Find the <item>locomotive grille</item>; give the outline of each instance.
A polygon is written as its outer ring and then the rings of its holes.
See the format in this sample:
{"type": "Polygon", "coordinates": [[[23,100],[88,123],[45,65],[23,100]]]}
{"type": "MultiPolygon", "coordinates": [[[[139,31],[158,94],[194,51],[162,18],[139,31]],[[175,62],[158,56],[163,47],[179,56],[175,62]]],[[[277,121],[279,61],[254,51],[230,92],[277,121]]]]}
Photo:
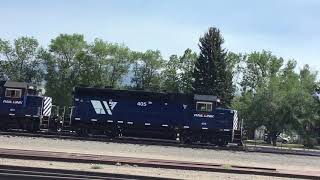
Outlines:
{"type": "Polygon", "coordinates": [[[52,104],[52,98],[50,97],[44,97],[43,110],[43,116],[47,116],[48,118],[51,114],[52,104]]]}

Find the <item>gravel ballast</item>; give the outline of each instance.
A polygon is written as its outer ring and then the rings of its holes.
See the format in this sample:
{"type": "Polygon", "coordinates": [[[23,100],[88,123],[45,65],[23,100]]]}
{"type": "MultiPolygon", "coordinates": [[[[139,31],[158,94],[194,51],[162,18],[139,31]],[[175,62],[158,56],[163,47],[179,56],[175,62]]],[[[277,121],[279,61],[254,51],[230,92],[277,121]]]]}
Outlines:
{"type": "Polygon", "coordinates": [[[186,161],[209,162],[214,163],[247,166],[269,167],[273,168],[293,170],[303,170],[316,171],[320,169],[320,157],[302,156],[278,154],[271,154],[220,150],[200,149],[184,148],[164,146],[146,145],[125,144],[87,141],[72,140],[50,139],[44,138],[24,137],[0,136],[1,148],[22,149],[31,150],[54,151],[62,152],[81,153],[104,155],[126,156],[131,157],[153,158],[160,159],[181,160],[186,161]]]}
{"type": "Polygon", "coordinates": [[[289,180],[289,178],[282,178],[263,176],[252,175],[238,174],[216,173],[208,172],[203,172],[180,170],[167,169],[155,168],[151,168],[137,167],[126,165],[117,166],[96,164],[72,163],[56,162],[40,161],[28,160],[24,160],[10,159],[0,158],[0,164],[10,165],[14,165],[32,167],[42,167],[55,169],[76,170],[84,171],[101,172],[120,174],[134,175],[149,176],[167,178],[183,179],[192,180],[206,180],[225,179],[248,180],[257,180],[255,179],[264,180],[278,179],[281,180],[289,180]]]}

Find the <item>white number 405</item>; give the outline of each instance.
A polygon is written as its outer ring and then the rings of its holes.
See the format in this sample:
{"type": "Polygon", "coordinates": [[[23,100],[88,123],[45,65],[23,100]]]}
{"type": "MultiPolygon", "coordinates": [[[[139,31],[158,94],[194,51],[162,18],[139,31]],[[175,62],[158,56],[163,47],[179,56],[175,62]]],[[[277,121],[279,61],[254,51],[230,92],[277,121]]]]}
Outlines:
{"type": "Polygon", "coordinates": [[[147,106],[147,102],[137,102],[137,105],[140,106],[147,106]]]}

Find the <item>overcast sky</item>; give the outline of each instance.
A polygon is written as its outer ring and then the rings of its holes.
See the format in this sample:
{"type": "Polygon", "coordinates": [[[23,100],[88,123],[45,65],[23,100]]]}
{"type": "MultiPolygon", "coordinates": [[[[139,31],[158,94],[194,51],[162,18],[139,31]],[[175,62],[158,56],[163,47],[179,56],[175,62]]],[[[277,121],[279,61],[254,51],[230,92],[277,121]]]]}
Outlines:
{"type": "Polygon", "coordinates": [[[101,38],[108,41],[124,43],[132,49],[142,51],[149,49],[159,49],[165,58],[173,54],[181,55],[186,48],[190,48],[198,52],[198,40],[210,26],[219,27],[225,39],[225,47],[229,50],[236,52],[247,53],[254,51],[268,50],[287,59],[293,58],[297,60],[300,67],[308,62],[314,70],[320,71],[320,1],[316,0],[232,0],[217,1],[211,0],[195,0],[191,1],[183,0],[82,0],[6,0],[0,0],[0,38],[11,40],[20,36],[32,36],[38,39],[42,45],[46,46],[51,39],[62,33],[77,33],[84,34],[87,41],[91,42],[94,38],[101,38]]]}

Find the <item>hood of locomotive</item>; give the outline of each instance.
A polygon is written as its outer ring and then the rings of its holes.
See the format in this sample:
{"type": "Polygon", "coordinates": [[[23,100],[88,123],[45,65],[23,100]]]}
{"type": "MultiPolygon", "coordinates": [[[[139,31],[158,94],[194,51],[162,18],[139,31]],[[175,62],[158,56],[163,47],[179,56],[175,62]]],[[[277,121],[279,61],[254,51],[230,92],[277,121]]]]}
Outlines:
{"type": "Polygon", "coordinates": [[[40,116],[41,114],[41,109],[43,105],[43,98],[45,97],[39,96],[33,96],[25,95],[27,96],[23,96],[19,98],[0,97],[0,115],[3,116],[8,116],[6,115],[13,116],[40,116]]]}

